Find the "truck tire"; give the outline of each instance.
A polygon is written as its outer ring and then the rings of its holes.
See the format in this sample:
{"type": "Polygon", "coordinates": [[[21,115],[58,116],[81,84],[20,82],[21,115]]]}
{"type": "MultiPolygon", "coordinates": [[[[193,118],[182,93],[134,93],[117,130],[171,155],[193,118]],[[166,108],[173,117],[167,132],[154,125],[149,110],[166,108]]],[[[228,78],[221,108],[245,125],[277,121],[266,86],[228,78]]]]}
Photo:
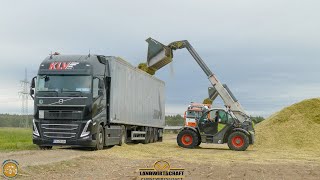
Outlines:
{"type": "Polygon", "coordinates": [[[236,132],[231,133],[228,138],[228,145],[231,150],[240,151],[244,151],[248,148],[249,144],[249,139],[247,135],[242,132],[238,131],[234,131],[236,132]]]}
{"type": "Polygon", "coordinates": [[[154,137],[155,133],[154,132],[154,128],[150,128],[149,131],[150,129],[150,141],[148,142],[153,143],[154,141],[154,137]]]}
{"type": "Polygon", "coordinates": [[[155,128],[155,138],[154,142],[158,142],[159,132],[158,133],[158,128],[155,128]]]}
{"type": "Polygon", "coordinates": [[[52,148],[52,146],[40,146],[38,147],[42,150],[51,150],[52,148]]]}
{"type": "Polygon", "coordinates": [[[150,141],[150,128],[146,127],[145,129],[146,133],[145,136],[145,140],[141,143],[145,144],[148,144],[150,141]]]}
{"type": "Polygon", "coordinates": [[[99,124],[98,131],[96,138],[96,146],[91,149],[94,150],[102,150],[104,147],[104,140],[105,138],[104,133],[105,135],[104,130],[101,124],[100,126],[99,124]]]}
{"type": "Polygon", "coordinates": [[[163,129],[159,129],[158,136],[158,142],[162,142],[163,140],[163,129]]]}
{"type": "Polygon", "coordinates": [[[192,148],[196,147],[199,142],[199,138],[198,135],[195,131],[188,129],[180,131],[177,137],[177,142],[180,147],[187,148],[192,148]]]}
{"type": "Polygon", "coordinates": [[[121,126],[121,132],[120,137],[119,146],[123,146],[122,145],[127,143],[127,134],[126,127],[125,126],[121,126]]]}

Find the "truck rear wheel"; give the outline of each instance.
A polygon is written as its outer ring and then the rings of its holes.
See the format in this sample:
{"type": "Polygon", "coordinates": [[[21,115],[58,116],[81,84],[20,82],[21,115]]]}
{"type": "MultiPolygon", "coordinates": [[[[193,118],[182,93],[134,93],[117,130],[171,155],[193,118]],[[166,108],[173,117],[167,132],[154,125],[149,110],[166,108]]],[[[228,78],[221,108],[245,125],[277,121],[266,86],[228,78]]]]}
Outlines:
{"type": "Polygon", "coordinates": [[[180,131],[177,137],[177,142],[180,147],[189,148],[193,148],[197,146],[199,142],[199,138],[198,135],[195,131],[188,129],[180,131]]]}
{"type": "Polygon", "coordinates": [[[102,126],[103,125],[99,125],[98,132],[96,138],[96,146],[92,149],[95,150],[102,150],[104,146],[104,137],[105,139],[104,134],[104,130],[102,126]]]}
{"type": "Polygon", "coordinates": [[[231,150],[240,151],[244,151],[248,148],[249,144],[249,139],[247,135],[242,132],[238,131],[231,133],[228,138],[228,145],[231,150]]]}

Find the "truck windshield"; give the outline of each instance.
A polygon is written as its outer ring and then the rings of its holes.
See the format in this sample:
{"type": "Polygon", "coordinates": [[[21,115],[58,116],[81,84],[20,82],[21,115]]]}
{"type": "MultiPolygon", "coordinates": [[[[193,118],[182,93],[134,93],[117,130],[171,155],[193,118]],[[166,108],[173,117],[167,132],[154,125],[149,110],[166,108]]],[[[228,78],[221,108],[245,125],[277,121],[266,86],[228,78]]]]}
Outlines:
{"type": "Polygon", "coordinates": [[[85,93],[90,93],[91,91],[91,84],[92,80],[91,76],[69,76],[53,75],[47,76],[49,75],[40,75],[42,76],[38,76],[37,82],[36,91],[52,91],[63,92],[73,92],[73,91],[85,93]]]}

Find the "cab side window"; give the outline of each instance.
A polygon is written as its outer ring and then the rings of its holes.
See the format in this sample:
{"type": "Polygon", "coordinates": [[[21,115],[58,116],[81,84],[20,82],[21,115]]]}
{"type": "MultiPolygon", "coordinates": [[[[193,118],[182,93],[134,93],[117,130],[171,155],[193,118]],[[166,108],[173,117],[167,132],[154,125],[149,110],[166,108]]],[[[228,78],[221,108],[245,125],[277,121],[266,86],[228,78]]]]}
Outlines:
{"type": "Polygon", "coordinates": [[[228,120],[228,117],[226,112],[221,110],[219,112],[219,116],[221,120],[222,125],[223,124],[227,124],[228,120]]]}
{"type": "Polygon", "coordinates": [[[228,122],[226,123],[230,124],[234,121],[233,117],[228,113],[227,114],[228,118],[228,122]]]}
{"type": "Polygon", "coordinates": [[[94,78],[93,81],[93,90],[92,88],[93,94],[93,98],[95,98],[93,99],[98,98],[99,94],[99,79],[98,78],[94,78]]]}

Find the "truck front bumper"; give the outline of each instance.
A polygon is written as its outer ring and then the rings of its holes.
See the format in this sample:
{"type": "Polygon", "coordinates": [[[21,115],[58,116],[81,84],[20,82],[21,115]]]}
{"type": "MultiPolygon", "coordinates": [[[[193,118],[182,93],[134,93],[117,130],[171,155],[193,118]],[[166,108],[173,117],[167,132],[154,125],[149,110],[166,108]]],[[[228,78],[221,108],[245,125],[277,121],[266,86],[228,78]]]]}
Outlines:
{"type": "Polygon", "coordinates": [[[63,146],[80,147],[94,147],[96,144],[96,140],[92,140],[91,138],[85,139],[81,139],[65,140],[65,143],[54,143],[54,140],[52,139],[45,139],[35,136],[33,136],[33,143],[40,146],[63,146]]]}

